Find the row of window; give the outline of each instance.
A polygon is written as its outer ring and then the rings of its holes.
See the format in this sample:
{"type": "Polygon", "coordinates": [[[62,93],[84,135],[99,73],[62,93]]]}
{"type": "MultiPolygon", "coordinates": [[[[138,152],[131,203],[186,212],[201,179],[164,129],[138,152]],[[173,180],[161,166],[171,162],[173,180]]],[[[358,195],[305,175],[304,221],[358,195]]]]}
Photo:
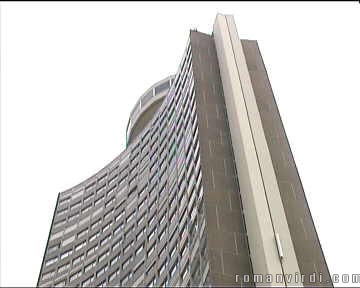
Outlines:
{"type": "MultiPolygon", "coordinates": [[[[121,255],[120,251],[115,258],[111,260],[110,264],[115,265],[133,246],[137,245],[134,254],[125,259],[120,266],[101,285],[114,280],[120,273],[129,267],[134,257],[141,254],[147,247],[146,254],[149,258],[156,249],[157,241],[153,242],[154,236],[161,241],[165,235],[166,229],[160,228],[166,223],[165,216],[169,214],[169,223],[180,223],[179,228],[172,231],[167,243],[171,243],[179,231],[178,237],[169,250],[170,259],[175,257],[176,249],[178,242],[185,238],[187,229],[194,232],[194,225],[187,221],[186,215],[192,215],[196,214],[196,196],[201,192],[185,194],[186,186],[193,187],[194,177],[190,178],[196,171],[200,171],[199,164],[197,137],[197,130],[193,84],[191,69],[191,50],[189,45],[187,52],[187,56],[182,64],[183,73],[178,74],[174,87],[180,95],[169,97],[170,109],[165,109],[159,113],[151,128],[142,135],[140,140],[129,147],[132,151],[128,154],[130,161],[129,172],[123,175],[118,183],[128,182],[128,197],[134,197],[127,202],[127,208],[137,207],[129,213],[123,209],[112,221],[111,216],[117,208],[112,208],[101,218],[90,225],[90,232],[103,222],[102,228],[96,233],[89,237],[88,242],[85,240],[77,244],[74,248],[75,253],[85,248],[103,232],[107,232],[111,227],[123,219],[112,231],[114,236],[111,241],[112,234],[108,235],[96,245],[88,249],[86,257],[84,253],[73,260],[73,268],[75,262],[78,264],[102,246],[112,242],[112,249],[118,249],[126,238],[125,234],[135,235],[135,225],[131,224],[136,219],[137,225],[141,224],[147,213],[138,214],[145,205],[146,199],[148,204],[148,222],[136,235],[136,239],[129,242],[124,248],[121,255]],[[155,205],[163,203],[168,203],[168,207],[160,217],[156,213],[149,215],[155,205]],[[149,232],[146,242],[135,244],[153,224],[157,223],[149,232]],[[147,175],[147,184],[141,188],[137,182],[144,180],[138,175],[147,175]],[[159,203],[160,199],[165,198],[164,191],[168,191],[169,200],[159,203]],[[115,235],[123,231],[123,237],[116,240],[115,235]],[[145,191],[149,191],[149,196],[140,199],[145,191]],[[158,191],[157,197],[151,198],[152,191],[158,191]],[[189,205],[190,209],[188,214],[185,208],[189,205]],[[135,192],[140,190],[136,196],[132,196],[135,192]],[[197,161],[192,161],[195,154],[197,161]],[[129,223],[131,229],[126,228],[129,223]]],[[[115,184],[121,173],[110,176],[111,172],[99,178],[96,183],[86,186],[84,190],[88,193],[82,201],[94,198],[96,193],[104,193],[104,195],[94,200],[94,207],[105,200],[105,191],[111,185],[115,184]]],[[[92,262],[85,267],[83,271],[88,272],[110,256],[110,248],[98,256],[98,261],[92,262]]],[[[85,286],[91,283],[97,278],[101,277],[109,269],[105,264],[81,284],[85,286]]],[[[66,214],[83,206],[84,202],[76,201],[62,214],[66,214]]],[[[113,207],[116,203],[115,196],[105,203],[105,208],[113,207]]],[[[89,233],[89,228],[85,228],[77,234],[78,239],[84,237],[89,233]]],[[[78,280],[80,270],[72,273],[69,278],[70,282],[78,280]]],[[[177,261],[173,266],[169,268],[170,278],[174,276],[178,265],[177,261]]],[[[160,276],[167,268],[168,264],[166,260],[157,271],[160,276]]],[[[58,273],[65,271],[70,268],[70,262],[58,268],[58,273]]],[[[126,284],[133,274],[127,274],[121,280],[120,284],[126,284]]],[[[62,259],[71,255],[72,251],[63,251],[60,257],[62,259]]],[[[185,249],[189,244],[187,239],[183,249],[179,252],[181,256],[185,255],[185,249]]],[[[148,285],[155,285],[157,280],[154,276],[148,285]]],[[[49,266],[57,261],[49,259],[49,266]]],[[[166,244],[159,253],[166,251],[166,244]]],[[[200,179],[202,174],[198,173],[196,179],[200,179]]],[[[92,206],[85,206],[87,212],[92,206]]],[[[116,191],[115,186],[110,194],[116,191]]],[[[99,214],[104,210],[97,210],[99,214]]],[[[49,251],[54,248],[50,246],[49,251]]],[[[194,192],[197,189],[190,189],[194,192]]]]}

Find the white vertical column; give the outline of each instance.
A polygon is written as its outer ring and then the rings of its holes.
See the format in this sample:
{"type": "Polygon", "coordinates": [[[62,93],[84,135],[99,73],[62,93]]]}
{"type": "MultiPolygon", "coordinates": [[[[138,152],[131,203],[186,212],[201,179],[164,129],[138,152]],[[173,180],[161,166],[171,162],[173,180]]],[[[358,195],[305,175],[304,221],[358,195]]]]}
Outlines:
{"type": "Polygon", "coordinates": [[[267,285],[280,286],[302,286],[302,282],[295,282],[295,275],[300,273],[277,182],[261,121],[244,53],[236,29],[235,23],[232,16],[217,15],[214,25],[214,37],[219,63],[230,129],[243,204],[254,274],[261,274],[265,277],[268,273],[273,276],[273,283],[257,283],[257,286],[267,285]],[[278,274],[285,275],[290,273],[293,277],[287,279],[286,283],[275,283],[278,274]]]}

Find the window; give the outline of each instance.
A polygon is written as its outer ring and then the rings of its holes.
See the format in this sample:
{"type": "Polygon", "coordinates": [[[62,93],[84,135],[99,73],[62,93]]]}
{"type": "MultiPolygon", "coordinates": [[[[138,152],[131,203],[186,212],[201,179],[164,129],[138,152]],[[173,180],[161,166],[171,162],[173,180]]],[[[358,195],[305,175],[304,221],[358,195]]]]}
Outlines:
{"type": "Polygon", "coordinates": [[[167,265],[167,260],[163,262],[159,270],[159,275],[160,275],[164,272],[167,265]]]}
{"type": "Polygon", "coordinates": [[[91,230],[92,230],[97,226],[100,224],[101,220],[102,219],[99,219],[91,225],[91,230]]]}
{"type": "Polygon", "coordinates": [[[146,190],[147,186],[145,185],[141,190],[138,195],[140,198],[146,190]]]}
{"type": "Polygon", "coordinates": [[[48,248],[48,252],[46,253],[51,253],[59,249],[59,244],[58,244],[56,245],[55,245],[51,247],[48,248]]]}
{"type": "Polygon", "coordinates": [[[115,236],[117,234],[123,229],[124,225],[125,224],[121,223],[114,229],[113,233],[114,233],[115,236]]]}
{"type": "Polygon", "coordinates": [[[104,198],[106,196],[102,195],[101,197],[96,200],[94,204],[95,206],[99,204],[104,198]]]}
{"type": "Polygon", "coordinates": [[[137,197],[134,197],[131,201],[131,202],[127,204],[128,209],[129,208],[133,206],[136,202],[137,201],[137,197]]]}
{"type": "Polygon", "coordinates": [[[72,207],[69,209],[73,210],[80,207],[81,205],[81,201],[78,201],[78,202],[70,206],[72,207]]]}
{"type": "MultiPolygon", "coordinates": [[[[99,194],[102,192],[103,192],[104,188],[105,190],[106,184],[104,184],[96,190],[98,195],[99,194]]],[[[103,198],[102,196],[101,198],[103,198]]]]}
{"type": "Polygon", "coordinates": [[[104,266],[100,269],[97,271],[96,276],[96,277],[100,277],[102,275],[107,271],[108,267],[106,264],[105,266],[104,266]]]}
{"type": "Polygon", "coordinates": [[[112,214],[114,210],[114,208],[111,209],[111,210],[107,212],[104,216],[104,220],[105,219],[109,218],[112,214]]]}
{"type": "Polygon", "coordinates": [[[104,232],[109,229],[112,223],[111,221],[107,223],[103,228],[102,232],[104,232]]]}
{"type": "Polygon", "coordinates": [[[165,235],[166,231],[166,228],[164,228],[160,234],[159,237],[159,241],[161,241],[165,235]]]}
{"type": "Polygon", "coordinates": [[[168,287],[169,285],[168,284],[168,280],[169,279],[165,278],[161,285],[158,287],[168,287]]]}
{"type": "Polygon", "coordinates": [[[133,211],[133,212],[128,215],[126,219],[126,223],[127,223],[135,216],[136,210],[133,211]]]}
{"type": "Polygon", "coordinates": [[[145,199],[143,200],[142,201],[139,206],[138,209],[139,210],[140,210],[144,207],[145,203],[145,199]]]}
{"type": "Polygon", "coordinates": [[[88,233],[88,228],[84,229],[77,234],[77,237],[80,238],[84,236],[88,233]]]}
{"type": "Polygon", "coordinates": [[[170,218],[170,223],[175,223],[176,211],[175,209],[174,211],[170,218]]]}
{"type": "Polygon", "coordinates": [[[106,202],[105,206],[106,208],[110,205],[115,201],[115,197],[112,198],[106,202]]]}
{"type": "Polygon", "coordinates": [[[129,237],[130,237],[135,227],[134,223],[129,229],[128,228],[124,235],[125,240],[126,238],[129,237]]]}
{"type": "MultiPolygon", "coordinates": [[[[109,181],[109,186],[111,186],[117,179],[118,174],[117,176],[117,174],[113,176],[109,181]]],[[[108,194],[110,193],[109,191],[108,194]]]]}
{"type": "Polygon", "coordinates": [[[114,186],[110,188],[107,194],[107,196],[108,196],[115,192],[116,186],[115,184],[114,186]]]}
{"type": "Polygon", "coordinates": [[[148,285],[148,287],[154,287],[156,283],[156,279],[154,276],[148,285]]]}
{"type": "Polygon", "coordinates": [[[156,261],[152,261],[154,262],[147,268],[146,273],[146,274],[150,274],[151,270],[154,268],[156,261]]]}
{"type": "Polygon", "coordinates": [[[130,241],[132,242],[128,243],[124,249],[124,254],[128,252],[131,248],[134,242],[135,241],[130,241]]]}
{"type": "Polygon", "coordinates": [[[80,212],[78,212],[68,217],[68,221],[72,221],[74,219],[79,216],[80,212]]]}
{"type": "Polygon", "coordinates": [[[150,256],[155,249],[155,242],[150,248],[148,251],[148,258],[150,256]]]}
{"type": "Polygon", "coordinates": [[[84,247],[85,247],[86,244],[86,240],[80,243],[75,246],[75,251],[77,251],[84,247]]]}
{"type": "Polygon", "coordinates": [[[100,246],[102,246],[106,244],[110,239],[111,238],[111,234],[107,235],[100,243],[100,246]]]}
{"type": "Polygon", "coordinates": [[[96,183],[95,181],[89,184],[89,185],[85,187],[85,191],[87,191],[93,188],[94,188],[94,187],[96,183]]]}
{"type": "Polygon", "coordinates": [[[81,270],[80,270],[76,272],[70,276],[69,281],[71,282],[75,280],[76,279],[81,276],[82,272],[81,270]]]}
{"type": "Polygon", "coordinates": [[[73,251],[71,250],[73,249],[70,249],[61,254],[61,260],[71,255],[73,251]]]}
{"type": "Polygon", "coordinates": [[[156,226],[150,233],[148,237],[149,242],[155,234],[156,232],[156,226]]]}
{"type": "Polygon", "coordinates": [[[185,267],[182,272],[181,275],[181,279],[184,280],[184,278],[185,278],[189,271],[188,272],[189,267],[188,269],[189,265],[188,266],[189,262],[188,262],[183,266],[185,267]]]}
{"type": "Polygon", "coordinates": [[[92,205],[90,204],[88,205],[84,208],[82,209],[82,213],[85,213],[90,210],[92,205]]]}
{"type": "Polygon", "coordinates": [[[49,271],[51,272],[44,273],[42,276],[42,280],[46,280],[52,278],[54,276],[55,272],[56,271],[49,271]]]}
{"type": "Polygon", "coordinates": [[[159,219],[159,223],[161,226],[164,222],[165,224],[166,213],[167,212],[163,213],[163,214],[160,220],[159,219]]]}
{"type": "Polygon", "coordinates": [[[121,281],[121,286],[126,286],[126,284],[131,276],[131,272],[130,272],[126,275],[125,275],[121,281]]]}
{"type": "Polygon", "coordinates": [[[151,203],[149,206],[149,211],[151,211],[155,205],[156,203],[156,197],[151,203]]]}
{"type": "Polygon", "coordinates": [[[146,213],[144,212],[139,218],[137,224],[138,226],[142,223],[145,218],[146,213]]]}
{"type": "Polygon", "coordinates": [[[115,279],[115,278],[119,272],[121,270],[118,269],[116,270],[111,274],[110,275],[108,281],[110,282],[115,279]]]}
{"type": "Polygon", "coordinates": [[[85,266],[84,271],[85,273],[90,270],[94,267],[96,266],[96,260],[93,261],[87,265],[85,266]]]}
{"type": "Polygon", "coordinates": [[[69,202],[70,201],[70,197],[62,199],[59,200],[59,205],[61,205],[69,202]]]}
{"type": "Polygon", "coordinates": [[[115,222],[117,222],[125,213],[124,209],[123,211],[120,211],[122,212],[115,217],[115,222]]]}
{"type": "Polygon", "coordinates": [[[64,287],[66,284],[66,280],[61,280],[63,281],[58,282],[53,286],[57,287],[64,287]]]}
{"type": "MultiPolygon", "coordinates": [[[[111,175],[118,170],[119,166],[120,165],[115,165],[112,169],[111,167],[110,175],[111,175]]],[[[106,176],[106,173],[103,177],[102,175],[102,178],[106,176]]]]}
{"type": "Polygon", "coordinates": [[[100,234],[100,230],[98,231],[89,238],[89,242],[91,242],[95,240],[99,235],[100,237],[101,232],[100,234]]]}
{"type": "Polygon", "coordinates": [[[94,192],[91,193],[85,197],[84,198],[84,203],[91,199],[94,195],[94,192]]]}
{"type": "Polygon", "coordinates": [[[95,277],[96,276],[92,275],[91,276],[82,282],[82,286],[84,287],[89,286],[89,285],[93,280],[94,282],[95,277]]]}
{"type": "Polygon", "coordinates": [[[112,249],[113,251],[120,247],[120,243],[122,240],[123,239],[119,239],[119,240],[115,242],[115,243],[112,247],[112,249]]]}
{"type": "Polygon", "coordinates": [[[170,258],[173,258],[175,254],[176,250],[176,244],[172,249],[170,253],[170,258]]]}
{"type": "Polygon", "coordinates": [[[100,262],[106,259],[106,257],[110,255],[110,251],[108,250],[106,251],[99,256],[98,262],[100,262]]]}
{"type": "Polygon", "coordinates": [[[144,241],[136,250],[135,255],[137,255],[141,253],[143,251],[144,247],[144,241]]]}
{"type": "Polygon", "coordinates": [[[132,260],[132,255],[131,257],[127,258],[122,265],[122,269],[124,270],[129,264],[132,260]]]}
{"type": "Polygon", "coordinates": [[[55,223],[54,224],[54,228],[56,228],[62,225],[66,222],[66,219],[61,219],[63,220],[58,221],[55,223]]]}
{"type": "Polygon", "coordinates": [[[73,260],[73,266],[77,265],[78,264],[82,261],[83,261],[85,257],[84,258],[84,254],[82,254],[80,255],[73,260]]]}
{"type": "Polygon", "coordinates": [[[57,216],[60,216],[65,214],[67,210],[67,208],[63,209],[57,212],[57,216]]]}
{"type": "Polygon", "coordinates": [[[175,274],[177,269],[177,260],[172,267],[170,271],[170,275],[171,279],[175,274]]]}
{"type": "Polygon", "coordinates": [[[148,226],[152,226],[150,225],[154,222],[156,214],[154,214],[150,219],[148,225],[148,226]]]}
{"type": "Polygon", "coordinates": [[[115,257],[111,259],[110,265],[112,266],[115,265],[120,258],[120,253],[122,252],[119,252],[115,257]]]}
{"type": "Polygon", "coordinates": [[[94,246],[87,250],[87,256],[91,255],[93,253],[98,249],[98,245],[94,245],[94,246]]]}

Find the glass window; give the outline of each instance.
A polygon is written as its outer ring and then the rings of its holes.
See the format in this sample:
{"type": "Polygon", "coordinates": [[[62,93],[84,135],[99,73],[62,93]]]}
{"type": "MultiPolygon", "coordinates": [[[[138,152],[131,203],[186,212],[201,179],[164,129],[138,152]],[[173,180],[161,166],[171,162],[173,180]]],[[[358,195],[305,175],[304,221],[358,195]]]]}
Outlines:
{"type": "Polygon", "coordinates": [[[90,270],[94,267],[96,266],[96,260],[93,261],[87,265],[86,265],[84,269],[85,273],[90,270]]]}
{"type": "Polygon", "coordinates": [[[89,238],[89,242],[91,242],[97,238],[99,236],[100,236],[101,233],[100,230],[98,231],[89,238]]]}
{"type": "Polygon", "coordinates": [[[76,272],[70,276],[69,281],[71,282],[75,280],[76,279],[81,276],[82,272],[81,270],[80,270],[76,272]]]}
{"type": "Polygon", "coordinates": [[[99,277],[105,273],[107,271],[108,267],[106,264],[105,266],[104,266],[97,271],[96,276],[99,277]]]}
{"type": "Polygon", "coordinates": [[[148,253],[148,258],[150,256],[155,249],[155,243],[149,248],[148,253]]]}
{"type": "Polygon", "coordinates": [[[106,257],[110,255],[110,250],[108,250],[106,251],[99,256],[98,262],[100,262],[106,259],[106,257]]]}
{"type": "Polygon", "coordinates": [[[70,206],[72,207],[69,209],[73,210],[80,207],[81,205],[81,201],[78,201],[78,202],[70,206]]]}
{"type": "Polygon", "coordinates": [[[109,222],[103,227],[102,231],[104,232],[109,229],[112,223],[111,221],[109,222]]]}
{"type": "Polygon", "coordinates": [[[111,234],[107,235],[100,243],[100,246],[102,246],[106,244],[110,239],[111,238],[111,234]]]}
{"type": "Polygon", "coordinates": [[[73,263],[74,266],[78,264],[82,261],[83,261],[85,257],[84,254],[79,255],[78,257],[74,258],[73,263]]]}
{"type": "Polygon", "coordinates": [[[57,287],[64,287],[66,284],[66,280],[61,280],[61,281],[56,283],[54,286],[57,287]]]}
{"type": "Polygon", "coordinates": [[[114,229],[114,232],[113,230],[114,235],[118,234],[123,229],[124,225],[125,224],[121,223],[114,229]]]}
{"type": "Polygon", "coordinates": [[[129,264],[132,260],[132,255],[131,257],[127,258],[122,265],[122,269],[124,270],[129,264]]]}
{"type": "Polygon", "coordinates": [[[61,254],[61,259],[63,259],[71,255],[73,251],[71,250],[73,249],[70,249],[61,254]]]}
{"type": "Polygon", "coordinates": [[[170,275],[171,279],[175,274],[177,269],[177,260],[172,267],[170,271],[170,275]]]}
{"type": "Polygon", "coordinates": [[[84,287],[89,286],[90,283],[94,281],[95,277],[96,276],[92,275],[91,276],[87,278],[87,279],[82,282],[82,286],[84,287]]]}
{"type": "Polygon", "coordinates": [[[58,244],[56,245],[55,245],[51,247],[48,248],[48,252],[46,253],[51,253],[57,250],[58,250],[60,245],[58,244]]]}
{"type": "Polygon", "coordinates": [[[55,272],[56,271],[49,271],[51,272],[44,273],[42,276],[42,280],[46,280],[52,278],[54,276],[55,272]]]}
{"type": "Polygon", "coordinates": [[[112,274],[110,274],[109,278],[109,282],[110,282],[115,279],[120,270],[119,269],[115,270],[112,274]]]}
{"type": "Polygon", "coordinates": [[[136,250],[135,254],[137,255],[141,253],[143,251],[144,247],[144,241],[136,250]]]}
{"type": "Polygon", "coordinates": [[[135,241],[130,241],[132,242],[128,243],[124,249],[124,254],[128,252],[131,248],[134,242],[135,241]]]}
{"type": "Polygon", "coordinates": [[[82,242],[75,246],[75,251],[77,251],[84,247],[85,247],[86,243],[86,240],[82,242]]]}

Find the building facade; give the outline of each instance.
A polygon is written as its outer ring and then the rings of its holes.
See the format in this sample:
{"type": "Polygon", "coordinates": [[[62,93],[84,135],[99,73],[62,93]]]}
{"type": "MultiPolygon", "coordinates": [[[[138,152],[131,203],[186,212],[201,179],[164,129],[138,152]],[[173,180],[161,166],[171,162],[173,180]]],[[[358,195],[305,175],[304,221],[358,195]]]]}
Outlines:
{"type": "Polygon", "coordinates": [[[38,286],[89,286],[93,287],[124,286],[256,286],[332,286],[330,276],[270,85],[256,40],[239,40],[233,16],[217,15],[212,35],[191,31],[182,60],[177,73],[153,85],[140,98],[130,116],[127,131],[127,148],[109,164],[93,176],[74,187],[59,194],[38,281],[38,286]]]}

